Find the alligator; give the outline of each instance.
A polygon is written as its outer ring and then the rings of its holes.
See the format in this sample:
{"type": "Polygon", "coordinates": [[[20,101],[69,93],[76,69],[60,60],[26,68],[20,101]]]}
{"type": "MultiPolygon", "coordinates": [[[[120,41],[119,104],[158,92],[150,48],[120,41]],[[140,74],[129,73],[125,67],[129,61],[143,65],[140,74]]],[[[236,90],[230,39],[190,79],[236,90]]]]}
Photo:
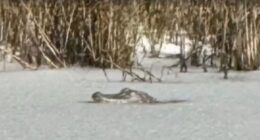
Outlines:
{"type": "Polygon", "coordinates": [[[165,103],[170,103],[183,102],[183,100],[175,100],[163,101],[159,101],[155,98],[151,96],[147,93],[142,91],[135,90],[128,88],[123,88],[119,93],[113,94],[104,94],[98,91],[98,92],[93,93],[92,98],[94,103],[111,103],[124,104],[129,103],[129,104],[133,103],[148,104],[165,103]]]}

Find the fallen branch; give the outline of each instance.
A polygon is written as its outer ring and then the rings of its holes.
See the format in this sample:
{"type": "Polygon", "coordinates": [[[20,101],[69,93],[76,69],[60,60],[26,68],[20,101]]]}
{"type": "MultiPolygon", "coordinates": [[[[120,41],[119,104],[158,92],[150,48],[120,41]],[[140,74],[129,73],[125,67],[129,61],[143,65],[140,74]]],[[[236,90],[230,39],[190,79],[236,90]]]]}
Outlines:
{"type": "Polygon", "coordinates": [[[23,68],[27,68],[33,70],[37,70],[38,68],[38,66],[36,66],[32,65],[27,62],[23,60],[19,57],[10,53],[9,51],[5,49],[1,49],[0,51],[4,52],[6,54],[12,55],[10,56],[15,59],[23,68]]]}
{"type": "Polygon", "coordinates": [[[27,68],[33,70],[37,70],[38,68],[38,66],[36,66],[32,65],[27,62],[23,60],[19,57],[15,55],[12,55],[12,56],[17,62],[21,64],[23,68],[27,68]]]}
{"type": "MultiPolygon", "coordinates": [[[[132,67],[131,66],[129,70],[128,70],[118,65],[113,62],[106,60],[104,61],[110,62],[113,66],[121,71],[123,75],[123,81],[127,80],[126,79],[126,75],[130,75],[132,78],[131,82],[132,80],[132,82],[137,80],[138,81],[143,82],[147,82],[148,80],[144,77],[142,77],[138,74],[132,71],[132,67]]],[[[163,81],[161,79],[157,77],[149,71],[144,69],[145,68],[140,67],[142,68],[138,68],[137,70],[140,70],[149,76],[149,82],[153,82],[153,78],[154,79],[158,82],[159,82],[163,81]]],[[[109,79],[105,70],[105,68],[103,68],[104,73],[107,79],[109,79]]]]}

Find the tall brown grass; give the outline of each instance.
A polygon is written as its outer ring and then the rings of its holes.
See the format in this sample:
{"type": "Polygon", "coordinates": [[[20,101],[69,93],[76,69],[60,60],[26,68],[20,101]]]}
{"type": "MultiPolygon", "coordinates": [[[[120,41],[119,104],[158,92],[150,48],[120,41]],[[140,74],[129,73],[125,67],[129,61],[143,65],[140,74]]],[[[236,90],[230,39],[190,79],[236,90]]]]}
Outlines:
{"type": "Polygon", "coordinates": [[[0,21],[1,37],[0,39],[10,43],[14,51],[18,50],[21,51],[21,59],[27,62],[30,62],[29,58],[37,52],[40,57],[41,64],[47,64],[56,68],[69,66],[78,63],[83,66],[107,67],[112,68],[116,65],[123,68],[132,66],[131,57],[134,50],[134,46],[138,39],[138,30],[141,24],[144,28],[145,35],[155,42],[161,39],[163,35],[170,34],[172,38],[181,30],[186,30],[189,38],[200,41],[205,41],[206,36],[213,36],[212,44],[220,58],[224,54],[229,56],[230,60],[228,64],[238,70],[253,70],[258,68],[260,64],[259,47],[259,29],[260,25],[259,19],[260,7],[257,1],[235,0],[231,1],[227,0],[201,0],[197,1],[187,0],[134,0],[130,1],[118,0],[59,0],[55,1],[51,0],[21,0],[17,1],[11,0],[0,0],[0,21]]]}

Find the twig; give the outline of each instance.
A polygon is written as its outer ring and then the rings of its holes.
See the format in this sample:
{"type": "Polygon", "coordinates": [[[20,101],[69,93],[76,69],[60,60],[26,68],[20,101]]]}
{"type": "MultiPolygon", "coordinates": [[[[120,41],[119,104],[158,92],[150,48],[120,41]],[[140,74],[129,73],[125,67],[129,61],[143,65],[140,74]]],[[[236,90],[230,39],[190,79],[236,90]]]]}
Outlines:
{"type": "MultiPolygon", "coordinates": [[[[132,81],[136,80],[139,81],[143,82],[147,82],[147,78],[146,80],[145,77],[142,77],[136,73],[132,71],[131,67],[130,66],[130,70],[125,69],[121,67],[113,62],[108,61],[110,60],[106,60],[104,61],[110,62],[113,66],[121,71],[123,72],[121,73],[125,73],[129,75],[133,78],[132,81]]],[[[152,78],[156,79],[158,81],[156,82],[160,82],[162,81],[161,79],[156,77],[156,76],[149,71],[144,69],[145,68],[140,68],[136,70],[140,70],[147,74],[152,78]]],[[[105,68],[103,68],[103,71],[105,71],[105,68]]],[[[149,81],[152,82],[152,80],[149,81]]],[[[105,74],[106,76],[106,73],[105,74]]]]}
{"type": "Polygon", "coordinates": [[[7,54],[11,55],[11,57],[15,59],[23,68],[28,68],[32,70],[36,70],[39,68],[36,66],[30,65],[30,64],[23,60],[19,57],[10,53],[9,51],[5,49],[2,49],[0,50],[6,54],[9,53],[7,54]]]}

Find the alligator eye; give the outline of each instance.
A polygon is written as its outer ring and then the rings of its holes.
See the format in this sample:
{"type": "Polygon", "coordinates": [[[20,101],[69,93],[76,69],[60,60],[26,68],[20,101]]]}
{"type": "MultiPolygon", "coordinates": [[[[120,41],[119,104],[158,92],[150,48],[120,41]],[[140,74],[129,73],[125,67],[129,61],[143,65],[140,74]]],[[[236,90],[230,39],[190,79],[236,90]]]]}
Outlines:
{"type": "Polygon", "coordinates": [[[128,88],[124,88],[119,92],[121,93],[125,93],[130,91],[130,89],[128,88]]]}

